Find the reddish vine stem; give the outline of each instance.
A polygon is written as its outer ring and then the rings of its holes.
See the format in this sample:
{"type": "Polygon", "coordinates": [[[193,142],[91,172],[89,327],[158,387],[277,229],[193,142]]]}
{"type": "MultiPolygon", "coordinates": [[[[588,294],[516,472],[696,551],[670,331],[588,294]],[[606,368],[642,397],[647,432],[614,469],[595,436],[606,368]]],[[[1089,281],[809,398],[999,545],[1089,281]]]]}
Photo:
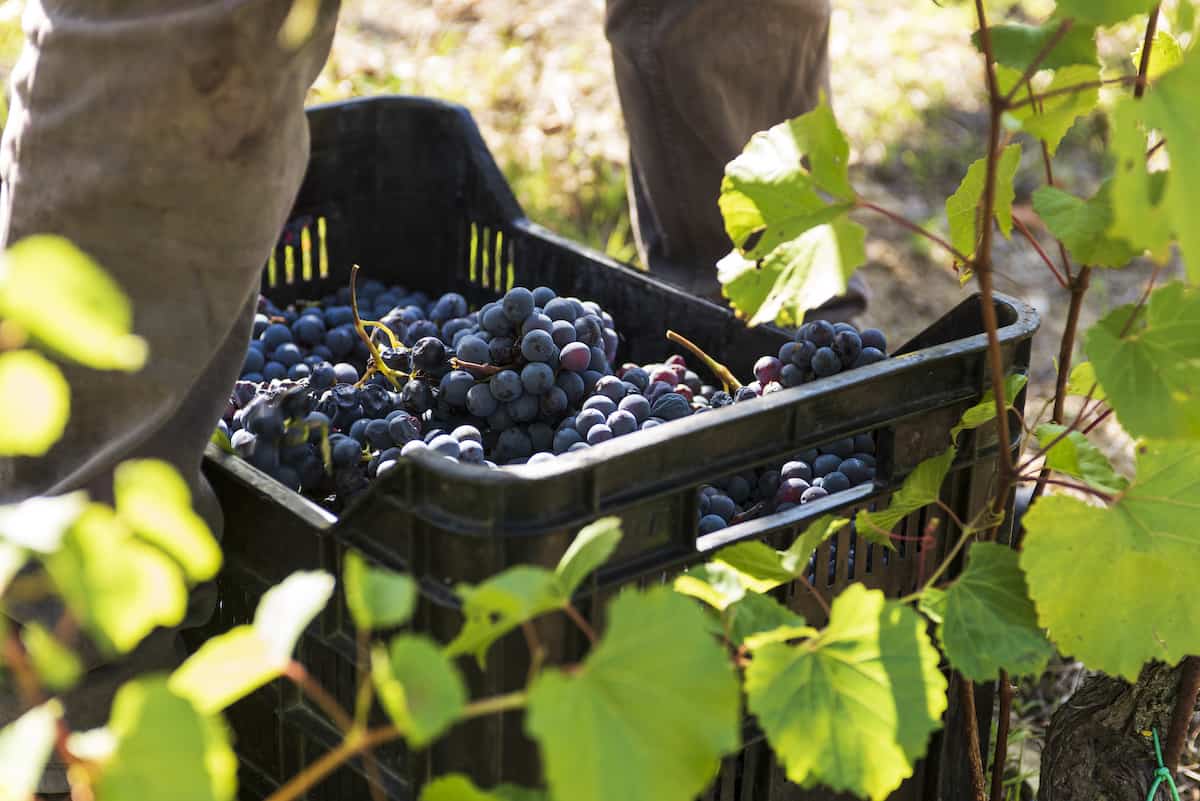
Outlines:
{"type": "Polygon", "coordinates": [[[825,614],[827,619],[831,616],[831,610],[830,606],[813,584],[802,576],[799,581],[806,589],[818,604],[825,614]]]}
{"type": "Polygon", "coordinates": [[[299,662],[292,660],[283,671],[283,675],[294,683],[320,707],[333,721],[344,734],[354,728],[354,722],[349,714],[318,681],[313,679],[299,662]]]}
{"type": "Polygon", "coordinates": [[[1142,99],[1148,84],[1149,67],[1151,58],[1153,41],[1156,35],[1161,3],[1155,5],[1150,11],[1135,85],[1134,94],[1135,98],[1142,99]]]}
{"type": "Polygon", "coordinates": [[[912,232],[929,240],[940,246],[960,262],[966,264],[972,260],[943,238],[923,227],[912,222],[897,214],[869,201],[859,198],[856,202],[857,207],[875,212],[912,232]]]}
{"type": "Polygon", "coordinates": [[[1012,103],[1005,106],[1005,110],[1011,110],[1042,102],[1053,97],[1101,88],[1105,86],[1118,84],[1127,85],[1136,83],[1137,77],[1132,75],[1086,82],[1047,91],[1012,103]]]}
{"type": "Polygon", "coordinates": [[[1176,697],[1165,745],[1164,764],[1173,774],[1177,771],[1187,737],[1190,721],[1194,712],[1198,696],[1200,696],[1200,657],[1190,656],[1184,660],[1176,697]]]}
{"type": "Polygon", "coordinates": [[[1083,429],[1082,433],[1086,435],[1092,431],[1112,414],[1113,410],[1109,408],[1099,415],[1083,429]]]}
{"type": "Polygon", "coordinates": [[[1167,144],[1166,138],[1164,138],[1159,140],[1156,144],[1149,148],[1146,154],[1146,158],[1149,159],[1159,150],[1167,144]]]}
{"type": "Polygon", "coordinates": [[[984,770],[981,757],[981,748],[973,682],[967,680],[960,675],[958,683],[963,722],[968,746],[968,758],[972,783],[972,793],[973,801],[987,801],[987,790],[984,780],[984,770]]]}
{"type": "Polygon", "coordinates": [[[1011,718],[1011,708],[1013,693],[1013,688],[1006,671],[1001,670],[999,676],[999,697],[996,741],[994,745],[991,781],[991,801],[1002,801],[1003,797],[1004,769],[1007,757],[1007,747],[1011,718]]]}
{"type": "Polygon", "coordinates": [[[596,632],[593,628],[575,607],[572,603],[568,602],[563,608],[566,613],[587,637],[593,647],[596,643],[598,638],[596,632]]]}
{"type": "MultiPolygon", "coordinates": [[[[1058,479],[1048,478],[1045,483],[1071,489],[1091,495],[1107,502],[1113,502],[1114,496],[1081,483],[1058,479]]],[[[1040,480],[1040,476],[1019,476],[1020,482],[1035,482],[1040,480]]]]}
{"type": "Polygon", "coordinates": [[[1067,278],[1063,276],[1045,251],[1037,241],[1035,237],[1021,221],[1018,217],[1014,216],[1013,222],[1018,231],[1023,235],[1038,254],[1053,275],[1060,286],[1065,289],[1069,286],[1067,278]]]}
{"type": "Polygon", "coordinates": [[[1061,41],[1073,26],[1073,20],[1068,18],[1063,20],[1053,35],[1046,42],[1030,63],[1021,77],[1000,101],[1004,106],[1008,106],[1022,86],[1032,78],[1046,58],[1061,41]]]}

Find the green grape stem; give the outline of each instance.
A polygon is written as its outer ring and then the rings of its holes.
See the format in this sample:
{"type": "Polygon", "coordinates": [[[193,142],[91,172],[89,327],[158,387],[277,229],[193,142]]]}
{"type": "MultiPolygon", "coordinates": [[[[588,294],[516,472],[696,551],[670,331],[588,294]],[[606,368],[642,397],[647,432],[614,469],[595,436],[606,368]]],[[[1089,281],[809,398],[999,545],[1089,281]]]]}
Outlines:
{"type": "Polygon", "coordinates": [[[668,340],[685,348],[697,356],[722,383],[727,392],[732,393],[743,386],[727,367],[714,359],[705,352],[697,345],[681,335],[669,329],[665,334],[668,340]]]}
{"type": "MultiPolygon", "coordinates": [[[[353,265],[350,280],[351,306],[355,328],[360,338],[366,345],[374,361],[372,369],[384,375],[398,391],[403,385],[400,378],[403,374],[393,370],[386,365],[378,348],[366,331],[358,309],[356,287],[356,280],[359,269],[359,265],[353,265]]],[[[371,375],[369,370],[363,381],[371,375]]]]}

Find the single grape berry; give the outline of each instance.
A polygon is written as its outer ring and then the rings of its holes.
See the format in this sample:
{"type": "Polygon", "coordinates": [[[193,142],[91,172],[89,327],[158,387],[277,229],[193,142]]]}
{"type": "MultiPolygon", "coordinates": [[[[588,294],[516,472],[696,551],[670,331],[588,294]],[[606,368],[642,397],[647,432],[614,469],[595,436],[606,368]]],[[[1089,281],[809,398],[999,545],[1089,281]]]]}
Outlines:
{"type": "Polygon", "coordinates": [[[840,360],[843,368],[848,369],[854,365],[862,351],[862,343],[858,334],[852,330],[848,331],[842,330],[835,335],[833,349],[840,360]]]}
{"type": "Polygon", "coordinates": [[[552,369],[546,364],[539,362],[535,362],[525,365],[520,374],[522,386],[526,392],[532,395],[539,396],[544,394],[554,387],[556,378],[552,369]]]}
{"type": "Polygon", "coordinates": [[[519,397],[523,391],[520,375],[515,370],[504,370],[492,377],[489,383],[492,395],[499,401],[507,403],[512,401],[519,397]]]}
{"type": "Polygon", "coordinates": [[[887,356],[882,352],[872,347],[867,347],[863,349],[853,367],[862,367],[886,360],[887,356]]]}
{"type": "Polygon", "coordinates": [[[548,332],[541,330],[533,330],[523,337],[521,343],[521,351],[523,356],[531,362],[548,362],[558,355],[558,349],[555,345],[552,338],[548,332]]]}
{"type": "Polygon", "coordinates": [[[830,347],[820,347],[812,358],[811,366],[812,370],[817,377],[826,377],[834,375],[841,371],[842,367],[841,361],[835,352],[830,347]]]}
{"type": "Polygon", "coordinates": [[[714,514],[709,514],[702,517],[699,522],[698,530],[700,535],[710,534],[726,527],[727,525],[726,521],[719,516],[714,514]]]}
{"type": "Polygon", "coordinates": [[[822,487],[814,486],[806,490],[801,497],[800,503],[805,504],[827,496],[829,493],[822,487]]]}
{"type": "Polygon", "coordinates": [[[839,471],[835,471],[828,474],[823,477],[822,488],[827,492],[831,494],[843,491],[849,489],[852,485],[851,480],[843,473],[839,471]]]}
{"type": "Polygon", "coordinates": [[[860,337],[862,344],[864,348],[874,348],[882,353],[886,354],[887,350],[886,338],[882,332],[877,329],[871,328],[862,330],[860,337]]]}
{"type": "Polygon", "coordinates": [[[503,312],[510,322],[514,324],[520,323],[530,316],[535,305],[535,300],[532,292],[524,287],[514,287],[506,293],[501,302],[503,312]]]}
{"type": "Polygon", "coordinates": [[[816,458],[812,464],[812,472],[815,477],[822,477],[839,469],[842,460],[839,456],[832,454],[822,454],[816,458]]]}
{"type": "Polygon", "coordinates": [[[594,409],[598,411],[606,417],[617,409],[617,404],[609,397],[602,395],[594,395],[583,404],[583,409],[594,409]]]}
{"type": "Polygon", "coordinates": [[[782,363],[780,359],[772,356],[763,356],[757,360],[754,366],[754,374],[759,383],[764,386],[778,379],[782,368],[782,363]]]}

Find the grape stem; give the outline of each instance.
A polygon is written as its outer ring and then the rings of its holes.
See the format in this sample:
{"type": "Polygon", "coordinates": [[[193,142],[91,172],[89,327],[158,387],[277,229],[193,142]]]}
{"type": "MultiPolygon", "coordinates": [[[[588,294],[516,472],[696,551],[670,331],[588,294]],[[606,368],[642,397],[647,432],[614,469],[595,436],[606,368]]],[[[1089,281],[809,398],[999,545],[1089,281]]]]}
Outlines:
{"type": "Polygon", "coordinates": [[[358,310],[356,288],[356,280],[359,269],[359,265],[352,265],[350,281],[351,307],[354,319],[355,328],[360,338],[366,345],[374,360],[373,369],[386,377],[398,391],[403,385],[399,379],[401,374],[394,371],[385,364],[378,348],[366,331],[358,310]]]}
{"type": "Polygon", "coordinates": [[[724,365],[718,362],[706,353],[697,345],[681,335],[669,329],[665,334],[668,340],[685,348],[701,359],[710,370],[722,383],[726,391],[732,394],[743,386],[729,369],[724,365]]]}
{"type": "Polygon", "coordinates": [[[493,376],[507,368],[489,364],[482,364],[474,363],[462,360],[456,357],[451,360],[452,366],[456,369],[461,369],[472,372],[479,373],[488,376],[493,376]]]}

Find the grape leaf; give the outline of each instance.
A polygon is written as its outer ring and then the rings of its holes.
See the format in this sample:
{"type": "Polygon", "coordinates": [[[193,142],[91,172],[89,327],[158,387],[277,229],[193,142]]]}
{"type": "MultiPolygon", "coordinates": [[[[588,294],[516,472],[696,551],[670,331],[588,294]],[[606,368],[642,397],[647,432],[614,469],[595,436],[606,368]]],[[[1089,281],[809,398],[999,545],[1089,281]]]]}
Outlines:
{"type": "Polygon", "coordinates": [[[1084,361],[1073,367],[1069,375],[1067,389],[1069,394],[1086,398],[1089,394],[1094,401],[1104,401],[1108,398],[1102,387],[1097,380],[1093,363],[1084,361]]]}
{"type": "Polygon", "coordinates": [[[460,585],[457,590],[462,600],[462,611],[466,620],[458,635],[447,647],[448,653],[455,656],[468,653],[474,654],[482,667],[486,662],[486,652],[492,643],[524,622],[550,611],[563,607],[568,600],[562,593],[557,576],[544,568],[529,566],[518,566],[504,571],[476,586],[460,585]]]}
{"type": "MultiPolygon", "coordinates": [[[[955,193],[945,202],[951,241],[955,248],[969,257],[974,256],[979,237],[978,220],[986,182],[986,159],[979,159],[971,165],[955,193]]],[[[1015,143],[1005,148],[1000,157],[997,167],[994,214],[1003,233],[1009,237],[1012,227],[1012,205],[1015,198],[1014,180],[1021,156],[1021,145],[1015,143]]]]}
{"type": "Polygon", "coordinates": [[[136,371],[144,365],[148,350],[145,341],[131,333],[132,309],[128,297],[103,269],[67,240],[57,236],[37,235],[25,239],[10,247],[0,263],[0,317],[17,324],[36,340],[62,357],[96,369],[136,371]]]}
{"type": "Polygon", "coordinates": [[[170,675],[170,687],[173,692],[188,698],[204,713],[217,712],[281,675],[290,662],[297,642],[305,629],[333,595],[334,578],[325,572],[295,572],[263,595],[256,610],[253,625],[240,625],[209,639],[170,675]]]}
{"type": "Polygon", "coordinates": [[[549,801],[544,791],[507,784],[503,784],[486,791],[479,788],[466,776],[459,774],[450,774],[437,778],[425,785],[422,789],[419,801],[549,801]]]}
{"type": "MultiPolygon", "coordinates": [[[[1200,280],[1200,227],[1194,225],[1194,211],[1200,204],[1200,160],[1185,158],[1187,143],[1200,140],[1200,112],[1193,100],[1200,92],[1200,57],[1193,48],[1180,66],[1170,71],[1153,84],[1141,101],[1127,98],[1114,109],[1114,134],[1112,147],[1117,164],[1115,193],[1119,196],[1128,190],[1134,194],[1114,206],[1119,232],[1135,229],[1150,215],[1159,215],[1163,221],[1149,221],[1150,232],[1141,234],[1149,250],[1158,251],[1152,246],[1164,226],[1169,226],[1177,236],[1189,279],[1194,282],[1200,280]],[[1131,120],[1140,120],[1146,129],[1158,129],[1168,142],[1168,151],[1174,143],[1178,146],[1159,201],[1155,197],[1155,188],[1145,167],[1145,142],[1131,120]]],[[[1144,243],[1132,237],[1124,237],[1139,245],[1144,243]]]]}
{"type": "Polygon", "coordinates": [[[922,618],[908,606],[886,601],[883,593],[854,583],[834,599],[829,626],[816,637],[798,647],[773,642],[755,649],[744,679],[749,706],[777,756],[784,764],[788,778],[806,787],[819,783],[880,801],[912,774],[915,761],[924,754],[930,734],[939,727],[946,704],[946,681],[939,669],[939,654],[928,638],[922,618]]]}
{"type": "Polygon", "coordinates": [[[918,605],[919,611],[935,624],[942,624],[945,618],[946,606],[946,592],[936,587],[926,586],[922,591],[918,599],[918,605]]]}
{"type": "Polygon", "coordinates": [[[747,637],[785,627],[789,629],[806,626],[805,618],[786,607],[770,596],[752,592],[747,594],[740,600],[727,607],[723,615],[723,620],[731,642],[739,645],[745,642],[747,637]]]}
{"type": "Polygon", "coordinates": [[[956,449],[951,447],[941,454],[921,462],[905,480],[901,488],[893,496],[887,509],[876,511],[860,510],[855,517],[856,531],[869,541],[894,549],[890,539],[890,533],[905,516],[937,501],[940,496],[940,489],[956,454],[956,449]]]}
{"type": "Polygon", "coordinates": [[[711,633],[711,624],[702,609],[664,587],[644,591],[626,590],[608,606],[608,631],[573,675],[551,668],[537,677],[530,691],[525,731],[539,743],[552,797],[574,801],[693,801],[715,776],[721,758],[739,746],[740,696],[737,677],[726,654],[711,633]]]}
{"type": "MultiPolygon", "coordinates": [[[[1168,32],[1159,28],[1155,33],[1151,46],[1150,59],[1147,71],[1147,80],[1154,81],[1182,63],[1184,56],[1183,50],[1178,41],[1168,32]]],[[[1131,59],[1134,70],[1139,70],[1144,49],[1144,44],[1140,44],[1131,55],[1131,59]]]]}
{"type": "Polygon", "coordinates": [[[120,518],[109,508],[99,504],[90,504],[64,535],[60,548],[46,559],[45,565],[57,589],[74,615],[103,648],[121,653],[127,652],[158,626],[174,626],[181,622],[186,609],[186,590],[183,577],[175,563],[158,550],[135,538],[120,518]]]}
{"type": "Polygon", "coordinates": [[[1126,333],[1122,335],[1134,307],[1124,306],[1114,310],[1088,330],[1086,347],[1097,375],[1123,427],[1134,437],[1200,438],[1200,332],[1200,290],[1172,282],[1155,290],[1126,333]]]}
{"type": "Polygon", "coordinates": [[[1001,669],[1014,676],[1040,675],[1055,650],[1038,626],[1035,608],[1029,597],[1025,578],[1018,564],[1018,553],[1007,546],[989,542],[976,542],[971,545],[966,568],[946,592],[939,610],[943,618],[936,631],[951,665],[969,679],[979,682],[995,680],[1001,669]]]}
{"type": "Polygon", "coordinates": [[[1040,448],[1046,448],[1053,442],[1046,454],[1046,465],[1053,470],[1082,479],[1090,486],[1107,493],[1119,493],[1128,486],[1128,481],[1116,473],[1105,455],[1079,431],[1071,431],[1063,439],[1054,440],[1067,431],[1066,425],[1044,424],[1037,427],[1036,434],[1040,448]]]}
{"type": "Polygon", "coordinates": [[[617,517],[605,517],[587,526],[580,531],[560,560],[555,571],[559,584],[559,588],[564,598],[570,598],[586,577],[608,560],[618,545],[622,536],[620,521],[617,517]]]}
{"type": "MultiPolygon", "coordinates": [[[[959,423],[950,431],[950,438],[952,443],[956,441],[958,434],[965,430],[974,430],[996,418],[997,414],[994,394],[991,389],[987,389],[979,403],[966,410],[961,417],[959,423]]],[[[1028,375],[1015,373],[1005,377],[1005,391],[1007,407],[1012,407],[1018,394],[1026,385],[1028,381],[1028,375]]]]}
{"type": "Polygon", "coordinates": [[[1058,0],[1055,16],[1063,18],[1070,17],[1081,23],[1095,25],[1111,25],[1125,20],[1135,15],[1147,13],[1156,3],[1151,0],[1058,0]]]}
{"type": "Polygon", "coordinates": [[[50,497],[38,496],[16,504],[0,506],[0,538],[22,548],[45,554],[51,553],[59,548],[64,534],[89,505],[87,492],[80,490],[68,494],[50,497]]]}
{"type": "MultiPolygon", "coordinates": [[[[1044,140],[1051,155],[1055,154],[1063,138],[1079,117],[1089,114],[1097,107],[1099,100],[1099,89],[1095,86],[1075,91],[1049,95],[1053,92],[1071,87],[1092,84],[1100,80],[1099,66],[1075,65],[1057,70],[1047,85],[1038,85],[1036,94],[1044,98],[1035,105],[1017,106],[1004,113],[1006,122],[1016,126],[1038,139],[1044,140]]],[[[1020,76],[998,70],[1002,91],[1007,91],[1020,76]]],[[[1019,91],[1015,99],[1019,102],[1027,97],[1027,88],[1019,91]]]]}
{"type": "Polygon", "coordinates": [[[114,498],[117,512],[138,536],[161,549],[176,560],[191,582],[207,581],[215,576],[221,565],[223,553],[204,520],[193,511],[190,490],[173,466],[162,460],[144,459],[124,462],[114,470],[114,498]]]}
{"type": "MultiPolygon", "coordinates": [[[[993,53],[997,63],[1023,73],[1058,31],[1059,22],[1049,22],[1039,26],[1020,24],[1003,24],[990,26],[993,53]]],[[[1039,64],[1039,69],[1052,69],[1079,64],[1097,64],[1098,58],[1094,27],[1083,25],[1073,25],[1039,64]]],[[[977,30],[972,35],[972,42],[981,50],[981,37],[977,30]]]]}
{"type": "Polygon", "coordinates": [[[1085,201],[1055,187],[1048,186],[1038,189],[1033,196],[1034,208],[1054,236],[1063,243],[1078,263],[1094,267],[1122,268],[1142,252],[1123,240],[1115,239],[1105,233],[1112,227],[1113,215],[1111,196],[1112,180],[1105,182],[1093,198],[1085,201]]]}
{"type": "Polygon", "coordinates": [[[137,678],[123,685],[117,692],[107,728],[115,743],[115,747],[101,774],[96,786],[98,799],[169,798],[173,801],[232,801],[236,794],[237,759],[231,747],[228,734],[222,719],[202,714],[186,699],[172,692],[163,676],[151,675],[137,678]]]}
{"type": "Polygon", "coordinates": [[[1113,221],[1107,235],[1149,252],[1161,264],[1170,259],[1174,223],[1171,210],[1163,205],[1168,172],[1149,172],[1146,156],[1148,139],[1138,117],[1142,109],[1141,103],[1128,99],[1117,104],[1109,115],[1109,147],[1114,163],[1112,202],[1113,206],[1113,221]]]}
{"type": "Polygon", "coordinates": [[[706,564],[689,568],[686,573],[678,575],[673,583],[673,589],[677,592],[700,600],[721,612],[746,596],[746,582],[748,578],[729,565],[718,562],[711,562],[706,564]]]}
{"type": "Polygon", "coordinates": [[[31,662],[42,684],[54,692],[63,692],[74,686],[83,674],[83,665],[75,653],[59,642],[46,628],[35,622],[31,622],[24,625],[21,632],[21,640],[29,656],[31,662]]]}
{"type": "Polygon", "coordinates": [[[716,554],[715,560],[735,569],[741,575],[743,585],[755,592],[762,593],[789,582],[802,575],[808,565],[808,554],[802,556],[784,551],[777,551],[764,543],[758,542],[744,542],[723,549],[716,554]]]}
{"type": "Polygon", "coordinates": [[[1194,30],[1196,17],[1195,12],[1195,6],[1193,0],[1178,0],[1175,10],[1175,19],[1176,27],[1180,33],[1190,33],[1194,30]]]}
{"type": "Polygon", "coordinates": [[[760,259],[785,242],[793,240],[809,229],[828,223],[851,208],[856,197],[848,179],[849,143],[838,127],[829,104],[822,97],[822,102],[810,112],[755,134],[742,152],[726,166],[719,202],[729,237],[741,253],[751,259],[760,259]]]}
{"type": "Polygon", "coordinates": [[[21,549],[7,542],[0,542],[0,597],[7,589],[9,584],[25,564],[27,560],[25,552],[21,549]]]}
{"type": "Polygon", "coordinates": [[[1139,448],[1136,480],[1111,507],[1101,508],[1064,495],[1041,497],[1024,517],[1027,533],[1020,559],[1040,621],[1061,652],[1080,659],[1090,668],[1135,681],[1144,662],[1155,658],[1173,665],[1189,654],[1200,653],[1200,627],[1195,626],[1193,610],[1194,577],[1200,569],[1200,530],[1194,525],[1200,506],[1200,444],[1185,442],[1151,442],[1139,448]],[[1097,592],[1103,592],[1103,603],[1097,603],[1097,592]]]}
{"type": "Polygon", "coordinates": [[[356,551],[350,551],[346,554],[343,572],[343,583],[347,606],[357,628],[367,630],[398,626],[408,621],[412,614],[417,600],[417,588],[413,577],[380,567],[368,565],[365,559],[356,551]]]}
{"type": "Polygon", "coordinates": [[[23,715],[0,730],[0,801],[28,801],[33,798],[45,767],[53,750],[57,731],[58,721],[62,714],[61,704],[56,700],[51,700],[27,711],[23,715]]]}
{"type": "Polygon", "coordinates": [[[461,715],[467,700],[467,690],[462,679],[450,658],[440,650],[434,642],[424,637],[404,635],[393,638],[386,649],[380,645],[372,650],[372,677],[385,710],[413,748],[421,748],[433,741],[461,715]]]}
{"type": "Polygon", "coordinates": [[[18,350],[0,354],[0,416],[8,422],[0,429],[0,456],[43,456],[62,436],[70,415],[70,388],[58,367],[37,352],[30,350],[18,350]]]}
{"type": "Polygon", "coordinates": [[[747,318],[750,326],[778,321],[782,324],[796,324],[803,319],[805,312],[844,292],[850,275],[866,260],[865,229],[852,221],[839,219],[806,231],[795,239],[782,243],[758,262],[745,258],[735,250],[718,262],[718,276],[724,296],[730,301],[739,317],[747,318]]]}

